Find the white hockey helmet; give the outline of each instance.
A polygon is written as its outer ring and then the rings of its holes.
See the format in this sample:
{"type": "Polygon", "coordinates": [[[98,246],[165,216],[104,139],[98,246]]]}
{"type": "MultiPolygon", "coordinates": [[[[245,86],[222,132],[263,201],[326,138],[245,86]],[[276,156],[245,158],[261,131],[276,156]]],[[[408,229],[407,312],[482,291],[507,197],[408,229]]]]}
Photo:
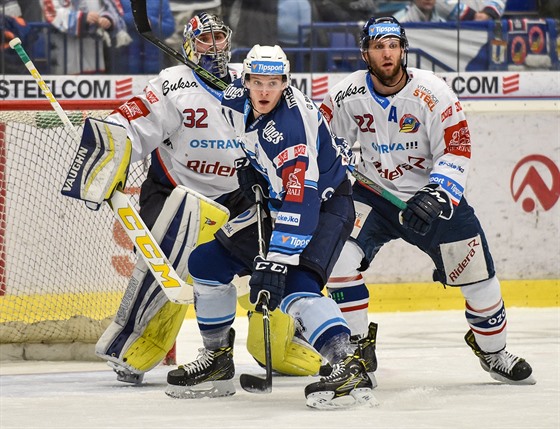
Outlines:
{"type": "Polygon", "coordinates": [[[199,65],[217,77],[222,78],[226,76],[228,72],[227,67],[231,57],[231,38],[232,30],[219,18],[215,15],[204,12],[200,12],[192,18],[185,26],[183,34],[183,54],[185,58],[199,65]],[[212,36],[211,43],[206,43],[198,40],[199,45],[206,45],[204,52],[198,52],[196,48],[196,40],[204,33],[211,33],[212,36]],[[225,44],[222,48],[218,49],[216,35],[219,31],[225,35],[225,44]]]}
{"type": "Polygon", "coordinates": [[[242,78],[244,83],[247,77],[247,76],[252,74],[277,76],[285,76],[285,79],[289,84],[290,80],[290,64],[285,53],[278,45],[270,46],[262,46],[257,44],[250,50],[243,62],[243,67],[242,78]]]}

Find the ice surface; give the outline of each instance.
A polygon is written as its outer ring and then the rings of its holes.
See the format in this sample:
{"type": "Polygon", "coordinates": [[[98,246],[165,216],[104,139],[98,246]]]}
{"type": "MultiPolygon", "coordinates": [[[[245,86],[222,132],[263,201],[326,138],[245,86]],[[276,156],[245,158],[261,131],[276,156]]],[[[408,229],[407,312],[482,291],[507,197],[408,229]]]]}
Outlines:
{"type": "MultiPolygon", "coordinates": [[[[495,382],[480,367],[478,360],[464,342],[463,337],[467,329],[463,311],[449,311],[369,314],[371,320],[379,323],[378,344],[379,368],[376,373],[379,386],[374,392],[379,405],[345,410],[320,411],[306,408],[303,389],[314,378],[274,376],[272,394],[257,395],[245,392],[239,387],[238,378],[241,373],[264,374],[245,349],[247,323],[245,318],[238,318],[235,323],[237,334],[235,354],[237,394],[227,398],[188,400],[171,399],[164,394],[166,374],[170,367],[159,366],[147,374],[142,385],[134,386],[117,382],[114,373],[106,364],[97,362],[0,362],[0,429],[19,428],[241,428],[245,429],[306,428],[336,429],[373,428],[505,428],[560,429],[559,330],[559,308],[509,308],[508,313],[509,351],[527,359],[533,368],[537,384],[533,386],[511,386],[495,382]]],[[[186,320],[178,339],[178,360],[185,363],[195,358],[201,343],[195,320],[186,320]]]]}

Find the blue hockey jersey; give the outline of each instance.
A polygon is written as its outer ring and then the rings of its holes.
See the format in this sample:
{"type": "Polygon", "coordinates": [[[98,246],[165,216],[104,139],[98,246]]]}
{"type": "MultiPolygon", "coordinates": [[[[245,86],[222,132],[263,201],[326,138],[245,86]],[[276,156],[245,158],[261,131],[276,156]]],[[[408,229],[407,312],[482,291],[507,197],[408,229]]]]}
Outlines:
{"type": "Polygon", "coordinates": [[[270,210],[275,221],[267,259],[286,264],[299,265],[299,256],[311,239],[317,226],[322,201],[329,199],[337,188],[348,176],[348,165],[351,159],[351,150],[344,140],[335,137],[331,132],[324,118],[312,101],[296,88],[288,86],[275,109],[253,121],[251,104],[240,80],[236,80],[224,92],[222,102],[223,114],[235,129],[239,141],[254,167],[267,179],[270,210]]]}

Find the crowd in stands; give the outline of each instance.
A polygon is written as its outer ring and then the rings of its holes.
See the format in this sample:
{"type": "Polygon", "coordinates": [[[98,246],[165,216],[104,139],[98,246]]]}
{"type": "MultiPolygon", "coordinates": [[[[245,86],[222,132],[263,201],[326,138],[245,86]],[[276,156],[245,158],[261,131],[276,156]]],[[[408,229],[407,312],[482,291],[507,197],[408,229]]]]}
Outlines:
{"type": "MultiPolygon", "coordinates": [[[[508,8],[514,13],[560,19],[560,0],[412,0],[406,1],[388,0],[269,0],[160,0],[146,2],[150,23],[154,34],[180,53],[182,48],[182,32],[187,18],[202,10],[221,15],[226,23],[234,29],[233,48],[248,48],[257,43],[269,45],[280,44],[294,61],[295,57],[289,48],[316,47],[329,47],[327,31],[311,35],[310,27],[311,23],[356,23],[355,28],[359,30],[359,23],[372,16],[394,15],[400,22],[444,22],[460,20],[496,20],[508,14],[508,8]]],[[[0,28],[3,49],[0,53],[0,74],[15,74],[26,73],[24,66],[18,62],[8,44],[12,38],[18,37],[24,41],[32,59],[37,58],[36,64],[41,73],[60,74],[107,73],[116,74],[157,74],[161,68],[174,65],[174,60],[167,57],[156,47],[141,37],[136,30],[129,0],[0,0],[0,28]]]]}

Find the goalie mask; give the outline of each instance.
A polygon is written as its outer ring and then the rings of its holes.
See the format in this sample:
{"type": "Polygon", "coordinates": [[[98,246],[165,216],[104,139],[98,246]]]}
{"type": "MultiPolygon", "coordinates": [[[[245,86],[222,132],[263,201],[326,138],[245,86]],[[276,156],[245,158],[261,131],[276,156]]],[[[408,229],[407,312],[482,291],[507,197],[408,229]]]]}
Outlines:
{"type": "Polygon", "coordinates": [[[256,44],[249,52],[243,63],[242,79],[245,85],[248,76],[252,74],[275,76],[282,76],[284,82],[290,82],[290,64],[285,53],[278,45],[270,46],[263,46],[256,44]]]}
{"type": "Polygon", "coordinates": [[[405,69],[407,65],[408,48],[409,48],[407,37],[404,29],[399,22],[392,16],[390,17],[370,18],[363,27],[360,42],[360,48],[362,52],[367,52],[370,40],[382,40],[386,38],[395,38],[399,39],[401,47],[403,50],[402,65],[405,69]]]}
{"type": "Polygon", "coordinates": [[[217,16],[202,12],[192,18],[185,27],[183,34],[183,53],[185,58],[197,64],[218,78],[222,78],[226,76],[228,72],[227,68],[231,55],[231,29],[220,19],[217,16]]]}

